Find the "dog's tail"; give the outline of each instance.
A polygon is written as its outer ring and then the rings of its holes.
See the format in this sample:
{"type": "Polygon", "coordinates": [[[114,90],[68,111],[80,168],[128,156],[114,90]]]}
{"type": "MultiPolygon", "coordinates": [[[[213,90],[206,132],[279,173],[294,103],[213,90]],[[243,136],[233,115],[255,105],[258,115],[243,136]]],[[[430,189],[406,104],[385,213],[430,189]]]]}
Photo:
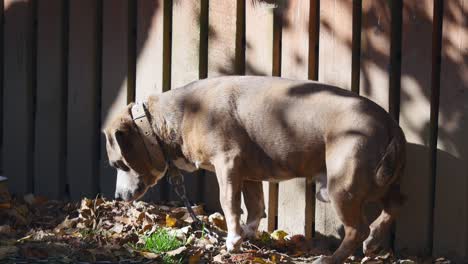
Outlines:
{"type": "Polygon", "coordinates": [[[391,139],[381,159],[377,164],[375,174],[376,178],[376,184],[380,187],[388,186],[397,180],[401,175],[404,169],[406,161],[406,140],[402,130],[398,125],[397,128],[392,131],[391,135],[391,139]]]}

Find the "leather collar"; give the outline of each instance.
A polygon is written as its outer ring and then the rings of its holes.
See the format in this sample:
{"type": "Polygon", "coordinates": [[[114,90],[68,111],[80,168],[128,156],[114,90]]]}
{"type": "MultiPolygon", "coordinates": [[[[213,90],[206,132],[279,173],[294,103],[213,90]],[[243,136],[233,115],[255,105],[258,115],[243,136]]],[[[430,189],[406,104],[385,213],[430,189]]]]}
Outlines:
{"type": "MultiPolygon", "coordinates": [[[[145,103],[141,102],[136,102],[131,108],[131,113],[134,124],[138,127],[139,131],[151,160],[153,161],[153,163],[158,170],[162,168],[158,168],[156,161],[155,163],[153,157],[158,156],[166,158],[162,151],[162,149],[153,130],[148,117],[145,103]]],[[[166,167],[161,171],[167,171],[167,162],[166,167]]]]}

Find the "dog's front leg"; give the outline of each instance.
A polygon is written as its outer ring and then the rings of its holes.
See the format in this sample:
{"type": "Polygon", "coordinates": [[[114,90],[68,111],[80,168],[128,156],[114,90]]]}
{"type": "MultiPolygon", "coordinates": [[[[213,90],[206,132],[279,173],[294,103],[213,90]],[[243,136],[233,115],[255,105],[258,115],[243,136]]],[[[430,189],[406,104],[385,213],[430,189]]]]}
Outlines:
{"type": "Polygon", "coordinates": [[[257,230],[261,219],[266,217],[265,210],[264,195],[262,182],[252,181],[247,181],[247,180],[243,182],[242,192],[244,197],[244,202],[248,212],[247,222],[245,226],[243,226],[244,237],[249,238],[255,238],[257,230]]]}
{"type": "Polygon", "coordinates": [[[228,235],[226,241],[226,246],[228,251],[233,251],[238,250],[242,241],[242,233],[240,224],[241,202],[241,196],[242,181],[241,176],[238,172],[238,167],[235,161],[235,158],[225,157],[217,159],[214,164],[218,181],[220,193],[220,201],[226,220],[228,231],[228,235]]]}

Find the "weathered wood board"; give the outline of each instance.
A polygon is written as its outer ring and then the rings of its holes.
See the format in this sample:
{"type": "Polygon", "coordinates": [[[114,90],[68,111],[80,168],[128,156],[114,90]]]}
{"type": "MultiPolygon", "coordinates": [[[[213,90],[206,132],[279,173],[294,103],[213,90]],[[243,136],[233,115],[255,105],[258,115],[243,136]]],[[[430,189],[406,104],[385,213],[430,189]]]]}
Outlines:
{"type": "Polygon", "coordinates": [[[98,67],[97,60],[99,53],[97,45],[97,2],[92,0],[72,0],[69,4],[69,36],[68,43],[69,47],[68,66],[68,97],[67,120],[67,170],[68,184],[71,198],[76,200],[85,197],[94,197],[97,192],[98,174],[98,130],[98,104],[97,100],[100,86],[97,82],[98,67]],[[83,17],[88,17],[84,21],[83,17]]]}
{"type": "Polygon", "coordinates": [[[362,18],[361,41],[361,76],[359,93],[364,96],[372,100],[388,111],[389,93],[389,76],[390,50],[390,44],[391,16],[390,7],[388,1],[382,0],[374,1],[362,1],[362,18]]]}
{"type": "Polygon", "coordinates": [[[236,28],[237,18],[236,14],[237,6],[237,1],[210,0],[209,5],[209,28],[208,51],[208,77],[211,77],[223,75],[230,75],[235,74],[236,67],[236,63],[235,59],[236,55],[236,28]]]}
{"type": "MultiPolygon", "coordinates": [[[[282,28],[281,71],[281,76],[284,77],[298,79],[308,79],[309,73],[309,27],[310,1],[305,0],[299,1],[291,1],[286,3],[282,12],[282,19],[283,23],[282,28]]],[[[306,205],[315,201],[306,199],[306,192],[307,180],[298,178],[279,183],[278,206],[278,228],[292,234],[306,234],[306,226],[313,226],[312,219],[306,219],[306,205]]],[[[311,236],[311,227],[307,235],[311,236]]]]}
{"type": "Polygon", "coordinates": [[[33,122],[32,118],[33,112],[33,82],[32,47],[33,43],[32,34],[32,1],[5,0],[4,3],[5,12],[4,17],[4,88],[3,95],[4,99],[3,110],[3,126],[4,130],[3,137],[3,158],[4,172],[5,176],[9,178],[9,187],[11,192],[21,194],[27,193],[32,191],[32,173],[33,169],[32,158],[32,154],[33,140],[32,136],[33,122]]]}
{"type": "MultiPolygon", "coordinates": [[[[183,86],[193,81],[198,80],[200,72],[199,68],[200,66],[200,32],[201,28],[200,21],[201,1],[174,1],[172,11],[172,58],[171,69],[172,73],[171,80],[171,89],[175,89],[183,86]]],[[[202,179],[201,174],[204,172],[201,171],[190,174],[185,172],[185,183],[188,197],[192,201],[198,201],[200,196],[198,188],[199,183],[202,179]]],[[[178,200],[178,198],[171,190],[171,199],[178,200]]]]}
{"type": "MultiPolygon", "coordinates": [[[[164,38],[163,34],[164,22],[164,0],[141,0],[137,2],[137,42],[136,47],[137,51],[136,56],[136,76],[135,101],[144,101],[148,95],[155,94],[163,92],[163,46],[164,38]]],[[[145,197],[146,200],[156,201],[164,199],[167,192],[165,181],[162,182],[149,190],[145,197]]]]}
{"type": "Polygon", "coordinates": [[[201,7],[201,1],[175,1],[173,5],[172,16],[173,14],[172,43],[172,79],[171,89],[177,88],[187,84],[198,79],[199,75],[199,56],[200,34],[200,28],[199,19],[201,7]]]}
{"type": "Polygon", "coordinates": [[[137,101],[145,99],[148,95],[163,92],[163,87],[162,83],[163,69],[163,14],[164,0],[139,0],[137,3],[137,54],[136,77],[136,89],[135,93],[137,101]]]}
{"type": "Polygon", "coordinates": [[[435,203],[434,232],[434,255],[448,255],[458,262],[466,262],[468,258],[468,156],[468,86],[466,61],[468,56],[468,36],[467,32],[468,22],[468,0],[458,0],[456,1],[444,1],[444,14],[442,42],[442,59],[440,85],[440,101],[438,125],[437,167],[435,203]]]}
{"type": "MultiPolygon", "coordinates": [[[[352,0],[336,1],[326,0],[320,2],[320,24],[319,47],[319,81],[330,84],[336,85],[345,89],[351,89],[352,57],[352,49],[351,45],[352,35],[352,0]]],[[[339,238],[343,235],[342,230],[342,225],[335,212],[331,204],[316,200],[315,219],[315,230],[317,236],[325,236],[331,238],[339,238]]],[[[337,242],[332,239],[330,242],[337,242]]]]}
{"type": "MultiPolygon", "coordinates": [[[[245,62],[245,75],[272,75],[273,59],[273,11],[275,6],[264,2],[246,1],[246,28],[245,35],[246,39],[245,62]]],[[[269,198],[269,184],[264,181],[263,187],[266,210],[267,213],[270,203],[269,198]]],[[[268,230],[268,215],[267,218],[262,219],[260,223],[259,230],[268,230]]],[[[242,220],[245,222],[247,218],[247,211],[243,202],[242,205],[243,213],[242,220]]]]}
{"type": "MultiPolygon", "coordinates": [[[[237,8],[237,1],[231,1],[213,0],[209,2],[209,22],[208,45],[208,77],[213,77],[223,75],[235,74],[236,66],[236,52],[237,8]]],[[[219,202],[219,190],[215,173],[205,172],[203,188],[205,208],[209,211],[220,211],[221,209],[219,202]]]]}
{"type": "Polygon", "coordinates": [[[59,0],[53,0],[46,2],[40,0],[37,4],[37,73],[36,104],[34,152],[34,194],[41,195],[55,199],[64,198],[66,181],[65,172],[65,123],[66,103],[65,99],[66,93],[65,73],[66,67],[64,59],[64,47],[66,44],[64,33],[64,2],[59,0]]]}
{"type": "MultiPolygon", "coordinates": [[[[127,79],[128,73],[128,40],[129,36],[128,21],[128,13],[129,3],[125,0],[103,0],[103,7],[102,44],[102,75],[101,108],[101,128],[103,128],[106,124],[116,113],[120,112],[127,103],[128,91],[127,79]]],[[[113,198],[114,196],[116,181],[116,170],[109,165],[106,149],[106,143],[104,135],[100,133],[100,179],[99,183],[100,191],[105,197],[113,198]]]]}
{"type": "Polygon", "coordinates": [[[400,124],[405,134],[408,143],[407,148],[407,160],[404,174],[401,181],[401,191],[408,197],[397,220],[394,246],[399,251],[404,251],[416,255],[422,255],[430,253],[429,243],[430,233],[429,221],[431,216],[430,199],[430,191],[429,181],[431,177],[429,159],[430,152],[429,148],[430,110],[431,68],[431,48],[432,28],[433,1],[414,1],[407,1],[403,13],[402,52],[402,62],[400,124]]]}

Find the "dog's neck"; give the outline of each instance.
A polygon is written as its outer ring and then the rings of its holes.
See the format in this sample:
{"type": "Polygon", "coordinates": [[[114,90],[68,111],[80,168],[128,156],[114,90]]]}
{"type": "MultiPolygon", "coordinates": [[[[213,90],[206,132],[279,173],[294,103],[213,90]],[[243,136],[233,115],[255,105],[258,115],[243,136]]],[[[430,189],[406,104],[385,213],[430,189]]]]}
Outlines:
{"type": "Polygon", "coordinates": [[[151,125],[155,134],[158,138],[160,144],[165,156],[166,160],[175,160],[180,157],[184,157],[181,150],[182,139],[179,132],[180,128],[180,123],[177,119],[178,115],[177,110],[173,109],[167,109],[167,106],[161,104],[158,97],[150,97],[146,103],[148,110],[151,125]]]}

